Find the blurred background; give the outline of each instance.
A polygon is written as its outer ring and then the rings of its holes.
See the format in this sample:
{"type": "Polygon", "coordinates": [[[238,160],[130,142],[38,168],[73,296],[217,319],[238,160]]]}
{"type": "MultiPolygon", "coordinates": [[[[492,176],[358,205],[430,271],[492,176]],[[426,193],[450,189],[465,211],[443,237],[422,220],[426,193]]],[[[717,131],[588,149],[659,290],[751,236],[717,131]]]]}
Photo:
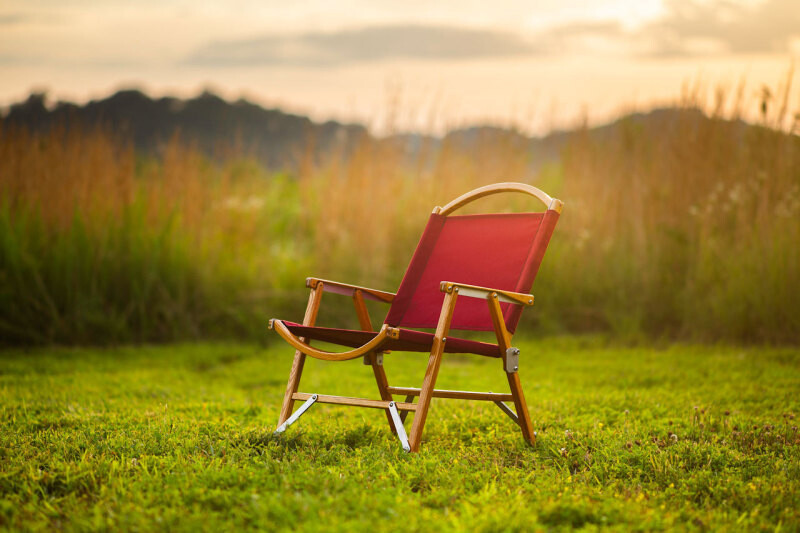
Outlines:
{"type": "MultiPolygon", "coordinates": [[[[128,343],[227,338],[267,341],[267,318],[301,319],[305,303],[304,279],[311,275],[393,291],[398,286],[431,209],[477,186],[499,181],[528,182],[565,201],[565,208],[533,290],[538,305],[523,317],[524,331],[542,335],[597,333],[625,341],[677,340],[796,344],[800,341],[800,94],[795,85],[794,60],[800,56],[800,13],[795,0],[649,0],[429,1],[255,2],[6,0],[0,7],[0,339],[3,345],[128,343]]],[[[329,295],[320,325],[355,326],[349,304],[329,295]]],[[[530,210],[527,198],[494,199],[478,206],[494,210],[530,210]]]]}

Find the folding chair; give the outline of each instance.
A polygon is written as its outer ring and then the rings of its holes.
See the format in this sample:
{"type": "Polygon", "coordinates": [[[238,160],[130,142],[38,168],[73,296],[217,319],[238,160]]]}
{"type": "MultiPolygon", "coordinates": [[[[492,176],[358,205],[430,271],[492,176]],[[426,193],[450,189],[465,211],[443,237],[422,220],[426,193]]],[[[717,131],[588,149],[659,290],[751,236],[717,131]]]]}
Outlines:
{"type": "Polygon", "coordinates": [[[535,438],[519,377],[519,350],[510,344],[523,308],[533,304],[535,298],[529,293],[562,208],[562,202],[529,185],[518,183],[499,183],[476,189],[433,211],[397,292],[391,293],[322,279],[308,278],[305,284],[312,290],[302,324],[276,319],[270,320],[270,327],[296,349],[276,432],[281,433],[316,402],[384,409],[393,433],[397,435],[406,451],[418,452],[432,398],[492,401],[519,425],[525,440],[533,445],[535,438]],[[306,356],[331,361],[341,361],[364,357],[364,364],[371,365],[381,400],[297,392],[306,356]],[[466,353],[501,359],[510,387],[509,394],[434,389],[443,353],[466,353]],[[453,216],[453,212],[476,199],[498,193],[525,193],[542,201],[547,208],[545,212],[453,216]],[[389,385],[383,366],[384,353],[389,350],[431,353],[421,388],[394,387],[389,385]],[[323,292],[352,297],[361,330],[316,327],[315,323],[323,292]],[[364,300],[370,300],[392,304],[379,331],[373,328],[364,300]],[[451,329],[495,332],[497,344],[448,336],[451,329]],[[323,351],[308,344],[312,340],[332,343],[352,349],[342,352],[323,351]],[[415,412],[410,434],[407,438],[404,424],[407,412],[415,412]],[[435,328],[434,334],[409,328],[435,328]],[[297,399],[305,402],[293,413],[294,403],[297,399]],[[505,404],[506,400],[514,403],[515,411],[505,404]],[[404,401],[395,401],[393,396],[405,396],[404,401]]]}

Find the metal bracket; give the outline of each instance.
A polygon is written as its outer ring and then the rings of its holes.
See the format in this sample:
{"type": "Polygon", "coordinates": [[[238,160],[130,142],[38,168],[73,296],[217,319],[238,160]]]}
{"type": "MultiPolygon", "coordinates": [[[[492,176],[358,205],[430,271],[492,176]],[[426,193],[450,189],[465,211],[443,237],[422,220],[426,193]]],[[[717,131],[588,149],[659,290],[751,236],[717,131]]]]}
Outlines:
{"type": "Polygon", "coordinates": [[[397,409],[394,401],[389,403],[389,411],[393,421],[395,428],[397,432],[397,435],[401,442],[403,448],[405,452],[410,452],[410,447],[407,436],[404,426],[397,409]]]}
{"type": "Polygon", "coordinates": [[[276,435],[284,432],[286,428],[295,422],[316,402],[318,397],[317,394],[314,394],[303,403],[288,419],[275,430],[274,434],[276,435]]]}
{"type": "Polygon", "coordinates": [[[518,371],[519,367],[519,358],[520,350],[517,348],[511,347],[506,350],[505,365],[505,371],[508,373],[514,373],[518,371]]]}
{"type": "MultiPolygon", "coordinates": [[[[383,365],[383,352],[377,352],[375,355],[375,363],[378,367],[383,365]]],[[[372,364],[371,360],[370,353],[366,353],[363,358],[363,364],[366,366],[371,366],[372,364]]]]}
{"type": "Polygon", "coordinates": [[[506,414],[517,424],[519,425],[519,420],[518,416],[508,405],[501,401],[495,401],[494,403],[506,414]]]}

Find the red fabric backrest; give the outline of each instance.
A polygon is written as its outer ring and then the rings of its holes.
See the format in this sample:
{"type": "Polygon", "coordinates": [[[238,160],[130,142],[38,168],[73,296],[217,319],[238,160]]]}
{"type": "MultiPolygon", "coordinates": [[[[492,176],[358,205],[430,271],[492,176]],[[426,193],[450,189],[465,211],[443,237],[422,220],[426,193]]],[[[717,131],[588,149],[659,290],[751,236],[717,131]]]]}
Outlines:
{"type": "MultiPolygon", "coordinates": [[[[440,282],[446,281],[462,283],[517,292],[529,293],[558,217],[557,211],[549,210],[543,213],[496,214],[453,216],[432,214],[399,288],[385,322],[394,327],[434,328],[437,324],[444,296],[440,289],[440,282]]],[[[452,329],[492,331],[493,327],[486,300],[463,297],[458,299],[451,325],[452,329]]],[[[509,332],[515,330],[521,314],[521,305],[501,304],[509,332]]]]}

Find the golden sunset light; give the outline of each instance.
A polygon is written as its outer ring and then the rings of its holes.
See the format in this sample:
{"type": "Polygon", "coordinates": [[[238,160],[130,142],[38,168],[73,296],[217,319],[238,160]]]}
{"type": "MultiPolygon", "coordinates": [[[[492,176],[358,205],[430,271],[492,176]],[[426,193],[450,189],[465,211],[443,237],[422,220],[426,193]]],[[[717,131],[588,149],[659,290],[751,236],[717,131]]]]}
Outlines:
{"type": "Polygon", "coordinates": [[[382,132],[388,129],[439,131],[480,121],[514,126],[533,133],[572,126],[577,121],[603,122],[624,110],[643,109],[674,102],[687,83],[709,98],[718,85],[733,89],[745,80],[747,97],[782,80],[800,51],[800,12],[794,0],[750,0],[544,1],[456,2],[316,1],[297,3],[245,1],[223,2],[24,1],[8,0],[0,9],[0,104],[19,100],[32,90],[47,92],[51,100],[84,101],[105,96],[120,88],[138,87],[153,95],[189,96],[209,88],[230,99],[245,97],[266,106],[275,106],[321,119],[363,122],[382,132]],[[388,106],[395,106],[390,125],[388,106]]]}

